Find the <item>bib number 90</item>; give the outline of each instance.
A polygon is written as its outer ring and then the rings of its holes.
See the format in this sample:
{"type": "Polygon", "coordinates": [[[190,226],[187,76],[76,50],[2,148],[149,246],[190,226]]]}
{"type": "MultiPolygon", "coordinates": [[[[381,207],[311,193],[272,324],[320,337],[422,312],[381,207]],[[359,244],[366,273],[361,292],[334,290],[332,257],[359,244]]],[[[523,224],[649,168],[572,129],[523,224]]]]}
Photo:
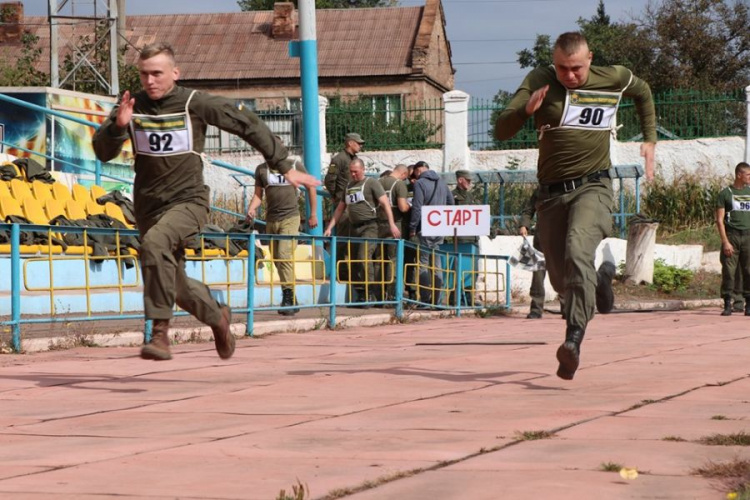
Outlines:
{"type": "Polygon", "coordinates": [[[599,108],[584,108],[581,112],[579,120],[579,124],[584,125],[591,124],[597,126],[601,124],[604,117],[604,113],[603,109],[599,108]]]}

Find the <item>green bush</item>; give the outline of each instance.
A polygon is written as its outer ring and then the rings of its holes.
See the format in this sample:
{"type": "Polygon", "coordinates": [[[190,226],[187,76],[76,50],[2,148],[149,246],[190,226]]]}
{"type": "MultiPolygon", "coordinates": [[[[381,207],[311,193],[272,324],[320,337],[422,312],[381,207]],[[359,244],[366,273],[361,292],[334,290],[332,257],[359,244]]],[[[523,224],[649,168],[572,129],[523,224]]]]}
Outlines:
{"type": "Polygon", "coordinates": [[[677,268],[676,266],[667,265],[663,259],[657,259],[654,263],[653,288],[663,293],[668,294],[675,292],[685,291],[692,281],[694,277],[694,273],[690,270],[677,268]]]}

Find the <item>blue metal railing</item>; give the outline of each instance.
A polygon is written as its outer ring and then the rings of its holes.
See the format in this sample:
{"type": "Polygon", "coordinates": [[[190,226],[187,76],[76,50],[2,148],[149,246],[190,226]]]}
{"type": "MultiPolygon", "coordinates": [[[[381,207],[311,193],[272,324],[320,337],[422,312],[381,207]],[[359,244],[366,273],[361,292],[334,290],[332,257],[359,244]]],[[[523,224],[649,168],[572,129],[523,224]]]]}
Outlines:
{"type": "MultiPolygon", "coordinates": [[[[417,253],[422,248],[403,240],[388,240],[310,236],[295,236],[222,233],[203,233],[202,239],[245,241],[248,255],[231,257],[216,257],[227,261],[245,260],[244,288],[231,288],[231,283],[227,281],[227,301],[231,301],[231,290],[244,295],[246,299],[245,307],[232,307],[233,313],[245,314],[247,335],[253,335],[256,311],[277,311],[292,308],[328,308],[328,328],[334,328],[337,323],[337,308],[357,306],[392,306],[396,318],[401,319],[405,316],[405,305],[450,311],[460,315],[464,309],[479,309],[496,305],[507,308],[511,305],[510,287],[511,273],[507,256],[487,256],[456,253],[439,250],[433,251],[440,272],[446,273],[455,270],[457,278],[447,280],[440,286],[441,292],[437,300],[420,300],[419,293],[408,298],[404,297],[406,267],[413,264],[405,260],[406,247],[417,253]],[[282,285],[259,285],[256,267],[256,246],[260,240],[280,242],[292,239],[309,243],[313,252],[311,259],[297,259],[297,263],[307,263],[311,266],[313,299],[308,303],[285,307],[274,303],[264,306],[256,305],[258,286],[266,287],[272,294],[282,285]],[[369,295],[363,300],[355,300],[353,296],[344,292],[344,300],[338,300],[337,295],[343,286],[350,287],[354,285],[338,279],[337,248],[338,244],[355,245],[366,243],[396,246],[394,296],[390,298],[384,295],[378,300],[371,300],[369,295]],[[469,279],[471,289],[467,288],[466,271],[462,266],[467,258],[475,262],[473,272],[480,275],[485,272],[484,291],[488,292],[486,275],[502,274],[503,285],[492,287],[481,302],[467,303],[463,295],[468,291],[475,294],[483,292],[473,277],[469,279]],[[328,246],[330,250],[328,258],[321,250],[319,259],[317,254],[319,246],[328,246]],[[323,259],[323,272],[318,280],[318,262],[323,259]],[[480,269],[480,260],[484,260],[484,269],[480,269]],[[456,298],[452,302],[448,294],[456,298]],[[486,299],[493,294],[494,300],[486,299]],[[323,293],[328,286],[328,294],[323,293]]],[[[47,232],[50,226],[23,224],[0,224],[0,231],[10,232],[11,288],[11,312],[9,320],[0,322],[4,326],[10,327],[12,348],[19,353],[22,349],[21,326],[44,323],[144,319],[143,312],[131,310],[117,314],[101,314],[90,311],[79,315],[56,315],[52,309],[48,315],[23,312],[23,297],[29,293],[22,285],[21,233],[47,232]]],[[[139,234],[135,230],[54,226],[55,232],[65,235],[69,233],[132,236],[139,234]]],[[[52,261],[79,257],[73,256],[41,254],[34,258],[43,261],[45,256],[52,261]]],[[[56,296],[59,308],[70,310],[63,293],[56,296]]],[[[383,289],[387,280],[373,281],[367,286],[383,289]]],[[[54,293],[55,284],[50,272],[49,280],[50,296],[54,293]]],[[[150,336],[150,325],[147,321],[145,328],[145,340],[150,336]]],[[[88,284],[82,288],[90,295],[92,287],[88,284]]],[[[293,286],[312,285],[301,280],[293,286]]],[[[188,315],[183,311],[175,311],[174,316],[188,315]]],[[[106,257],[115,260],[117,256],[106,257]]],[[[377,256],[371,262],[378,262],[377,256]]]]}

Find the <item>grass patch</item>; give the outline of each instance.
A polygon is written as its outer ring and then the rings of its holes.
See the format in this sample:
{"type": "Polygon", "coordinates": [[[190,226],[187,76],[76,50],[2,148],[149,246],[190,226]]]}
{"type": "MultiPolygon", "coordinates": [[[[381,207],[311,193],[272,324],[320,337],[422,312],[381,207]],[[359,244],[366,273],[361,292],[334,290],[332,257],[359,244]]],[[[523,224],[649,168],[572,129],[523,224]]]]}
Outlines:
{"type": "Polygon", "coordinates": [[[600,465],[600,469],[601,471],[610,472],[618,472],[624,467],[620,464],[615,462],[605,462],[600,465]]]}
{"type": "Polygon", "coordinates": [[[692,470],[691,474],[699,475],[706,478],[740,478],[744,477],[750,479],[750,460],[736,458],[728,462],[716,462],[710,461],[701,467],[692,470]]]}
{"type": "Polygon", "coordinates": [[[687,440],[678,436],[667,436],[661,439],[664,441],[679,442],[686,442],[687,440]]]}
{"type": "Polygon", "coordinates": [[[293,485],[292,488],[291,494],[287,494],[285,489],[280,490],[279,494],[275,500],[306,500],[309,496],[309,489],[307,485],[302,483],[298,478],[297,480],[297,484],[293,485]]]}
{"type": "Polygon", "coordinates": [[[528,431],[516,432],[516,439],[523,441],[531,441],[535,440],[548,439],[554,437],[555,435],[554,433],[547,431],[542,430],[538,431],[528,431]]]}
{"type": "Polygon", "coordinates": [[[723,415],[715,415],[711,417],[711,420],[729,420],[729,418],[723,415]]]}
{"type": "Polygon", "coordinates": [[[639,299],[664,300],[717,299],[720,295],[721,275],[718,273],[712,273],[700,270],[693,273],[692,280],[686,285],[673,290],[667,293],[653,286],[643,285],[626,284],[619,280],[613,281],[613,289],[617,300],[639,299]]]}
{"type": "Polygon", "coordinates": [[[750,434],[745,433],[744,431],[739,431],[741,432],[730,434],[715,434],[708,436],[701,437],[697,442],[704,445],[719,446],[750,446],[750,434]]]}

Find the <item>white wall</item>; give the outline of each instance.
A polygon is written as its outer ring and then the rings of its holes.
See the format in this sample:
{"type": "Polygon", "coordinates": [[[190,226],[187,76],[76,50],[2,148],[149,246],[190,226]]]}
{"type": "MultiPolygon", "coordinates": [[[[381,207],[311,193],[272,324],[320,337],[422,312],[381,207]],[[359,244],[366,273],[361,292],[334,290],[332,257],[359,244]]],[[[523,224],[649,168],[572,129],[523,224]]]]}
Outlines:
{"type": "MultiPolygon", "coordinates": [[[[660,141],[656,149],[657,173],[669,181],[683,173],[697,173],[707,177],[720,176],[732,176],[736,164],[744,159],[745,141],[741,136],[727,138],[701,139],[685,141],[660,141]]],[[[370,171],[380,171],[400,163],[410,164],[420,160],[426,161],[433,169],[441,171],[443,163],[443,152],[439,150],[400,150],[396,151],[364,151],[361,156],[370,171]]],[[[504,169],[514,164],[519,169],[535,169],[539,151],[532,149],[528,150],[472,151],[470,156],[471,170],[487,170],[504,169]]],[[[628,143],[614,142],[612,148],[612,164],[642,163],[639,143],[628,143]]],[[[213,189],[223,192],[236,190],[237,184],[219,169],[213,168],[206,171],[207,182],[213,189]]],[[[215,158],[252,169],[264,160],[259,155],[223,155],[215,158]]],[[[327,162],[322,167],[327,168],[327,162]]]]}

